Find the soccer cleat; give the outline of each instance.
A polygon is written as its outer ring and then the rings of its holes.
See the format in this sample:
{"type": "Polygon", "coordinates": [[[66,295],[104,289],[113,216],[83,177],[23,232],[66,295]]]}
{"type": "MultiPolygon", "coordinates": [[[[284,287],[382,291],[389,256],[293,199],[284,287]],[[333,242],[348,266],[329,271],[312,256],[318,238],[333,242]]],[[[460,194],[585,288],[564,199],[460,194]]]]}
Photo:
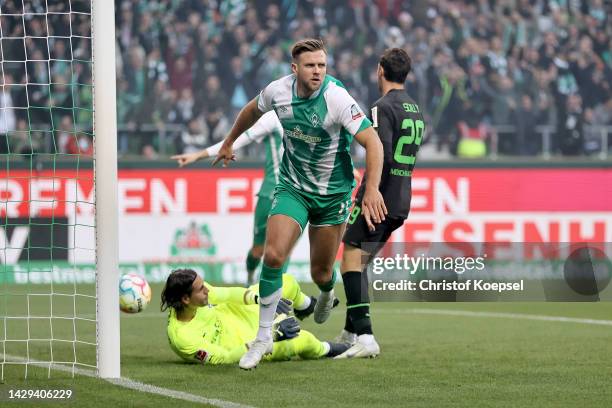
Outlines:
{"type": "Polygon", "coordinates": [[[255,368],[265,355],[272,353],[272,347],[273,343],[271,340],[267,342],[259,339],[256,339],[249,343],[248,344],[248,351],[240,358],[239,366],[241,369],[248,370],[255,368]]]}
{"type": "Polygon", "coordinates": [[[358,336],[357,342],[353,346],[343,353],[335,357],[335,359],[356,358],[374,358],[380,354],[380,348],[373,335],[366,334],[358,336]]]}
{"type": "Polygon", "coordinates": [[[329,292],[320,292],[319,296],[316,303],[314,307],[314,314],[313,318],[316,323],[321,324],[325,322],[328,318],[334,305],[334,300],[336,299],[334,295],[334,291],[333,290],[329,292]]]}
{"type": "MultiPolygon", "coordinates": [[[[310,296],[311,302],[309,306],[305,309],[301,310],[294,309],[294,314],[299,320],[303,320],[308,317],[314,312],[316,303],[317,303],[317,299],[313,296],[310,296]]],[[[340,302],[337,298],[334,298],[333,308],[335,308],[340,302]]]]}
{"type": "Polygon", "coordinates": [[[342,331],[334,340],[335,343],[345,344],[349,346],[349,347],[354,345],[357,341],[357,335],[354,333],[348,332],[347,330],[343,329],[342,331]]]}
{"type": "Polygon", "coordinates": [[[342,343],[326,342],[329,346],[329,350],[326,355],[326,357],[333,358],[343,353],[349,348],[350,348],[350,345],[342,343]]]}

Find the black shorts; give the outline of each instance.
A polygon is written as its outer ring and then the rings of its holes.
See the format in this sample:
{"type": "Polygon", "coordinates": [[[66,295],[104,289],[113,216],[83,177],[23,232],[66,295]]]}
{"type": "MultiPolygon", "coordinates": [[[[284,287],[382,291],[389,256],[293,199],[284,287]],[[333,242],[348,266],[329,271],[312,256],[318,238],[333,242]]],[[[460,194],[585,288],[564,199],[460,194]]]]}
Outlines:
{"type": "Polygon", "coordinates": [[[356,217],[353,216],[355,209],[354,207],[353,212],[349,218],[349,223],[343,237],[343,243],[368,251],[373,256],[382,248],[394,231],[403,225],[405,217],[398,217],[386,216],[384,222],[374,224],[375,228],[374,232],[369,230],[363,214],[359,213],[356,217]],[[367,242],[367,249],[361,246],[367,242]],[[372,245],[372,243],[377,243],[377,245],[372,245]]]}

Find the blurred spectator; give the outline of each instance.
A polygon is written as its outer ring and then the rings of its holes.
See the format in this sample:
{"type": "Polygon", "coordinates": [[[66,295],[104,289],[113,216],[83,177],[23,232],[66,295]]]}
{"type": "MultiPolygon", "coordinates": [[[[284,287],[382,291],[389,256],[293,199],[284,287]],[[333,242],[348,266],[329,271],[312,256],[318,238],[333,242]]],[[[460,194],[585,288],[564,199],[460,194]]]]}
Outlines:
{"type": "MultiPolygon", "coordinates": [[[[11,76],[9,75],[5,75],[4,80],[0,89],[0,134],[5,135],[15,129],[16,125],[16,111],[12,96],[10,91],[15,85],[11,76]]],[[[0,149],[4,151],[1,146],[0,149]]]]}
{"type": "Polygon", "coordinates": [[[143,48],[139,46],[132,46],[128,52],[128,62],[125,68],[125,93],[127,94],[123,99],[127,105],[126,110],[132,117],[138,114],[142,108],[147,87],[147,76],[145,64],[145,54],[143,48]]]}
{"type": "Polygon", "coordinates": [[[209,106],[205,115],[202,129],[207,141],[207,146],[223,140],[231,128],[231,124],[221,107],[209,106]]]}
{"type": "Polygon", "coordinates": [[[169,79],[167,69],[165,62],[161,58],[161,53],[159,48],[154,48],[148,53],[146,66],[147,70],[147,80],[149,84],[156,81],[168,82],[169,79]]]}
{"type": "Polygon", "coordinates": [[[211,75],[207,77],[204,88],[204,90],[201,95],[201,102],[204,107],[207,108],[211,106],[219,108],[226,112],[228,111],[229,107],[229,100],[227,94],[221,86],[221,81],[217,75],[211,75]]]}
{"type": "Polygon", "coordinates": [[[10,133],[8,140],[9,142],[10,152],[24,155],[28,155],[40,150],[40,146],[38,138],[30,132],[29,132],[26,120],[22,119],[18,120],[16,130],[10,133]]]}
{"type": "Polygon", "coordinates": [[[520,99],[520,103],[517,108],[511,112],[510,118],[510,122],[516,126],[516,134],[514,146],[512,153],[520,155],[533,156],[541,152],[541,138],[536,132],[536,126],[538,119],[538,113],[535,107],[532,99],[529,94],[523,94],[520,99]]]}
{"type": "Polygon", "coordinates": [[[238,56],[234,56],[231,60],[229,71],[222,77],[223,89],[227,91],[230,103],[230,114],[233,118],[237,113],[249,100],[249,95],[253,95],[254,91],[252,87],[252,82],[247,77],[244,68],[244,59],[238,56]]]}
{"type": "Polygon", "coordinates": [[[578,155],[583,153],[584,149],[584,136],[583,132],[584,120],[581,97],[577,94],[570,94],[567,99],[565,108],[560,118],[556,144],[558,148],[563,155],[578,155]]]}
{"type": "Polygon", "coordinates": [[[73,125],[72,117],[69,115],[65,115],[60,118],[58,129],[54,133],[53,139],[50,141],[51,145],[51,151],[54,153],[69,153],[69,145],[71,140],[75,138],[75,129],[73,125]]]}
{"type": "Polygon", "coordinates": [[[159,156],[157,152],[154,147],[150,144],[144,144],[141,149],[141,154],[145,159],[150,160],[155,160],[159,158],[159,156]]]}
{"type": "MultiPolygon", "coordinates": [[[[514,87],[514,82],[509,77],[503,76],[498,77],[492,104],[492,124],[495,126],[501,126],[508,127],[513,125],[512,118],[513,112],[517,107],[517,96],[514,87]]],[[[498,132],[498,152],[505,154],[515,154],[516,152],[517,137],[516,132],[504,129],[498,132]]]]}
{"type": "MultiPolygon", "coordinates": [[[[448,145],[449,150],[452,154],[456,154],[458,139],[456,131],[457,125],[463,118],[464,110],[464,105],[467,100],[465,72],[457,64],[453,63],[447,67],[441,66],[441,73],[434,86],[435,92],[432,100],[432,104],[434,108],[434,114],[433,118],[434,130],[438,136],[438,149],[440,150],[443,145],[448,145]]],[[[442,64],[446,61],[446,57],[442,57],[442,64]]]]}
{"type": "Polygon", "coordinates": [[[70,137],[66,145],[66,153],[76,155],[93,156],[93,144],[91,139],[88,135],[81,133],[76,133],[70,137]]]}
{"type": "Polygon", "coordinates": [[[169,75],[170,87],[177,92],[181,92],[184,90],[192,90],[193,75],[191,58],[180,56],[177,59],[168,61],[169,65],[169,75]]]}
{"type": "Polygon", "coordinates": [[[465,120],[458,121],[458,135],[457,154],[459,157],[470,158],[480,158],[485,156],[486,152],[486,146],[485,142],[488,137],[488,128],[484,123],[480,122],[478,116],[473,113],[471,107],[466,110],[465,120]]]}
{"type": "Polygon", "coordinates": [[[174,122],[179,123],[185,125],[193,118],[198,114],[196,109],[194,97],[192,92],[190,88],[184,88],[180,93],[180,95],[175,105],[175,117],[174,122]]]}
{"type": "Polygon", "coordinates": [[[194,118],[189,121],[187,128],[183,130],[180,136],[178,151],[182,153],[191,153],[196,152],[208,147],[208,135],[204,133],[202,122],[199,118],[194,118]]]}
{"type": "Polygon", "coordinates": [[[170,117],[170,113],[176,104],[176,93],[168,90],[166,81],[158,80],[155,83],[152,96],[149,104],[147,105],[148,109],[144,116],[148,122],[155,124],[158,129],[163,129],[165,125],[170,122],[174,122],[173,118],[170,117]]]}

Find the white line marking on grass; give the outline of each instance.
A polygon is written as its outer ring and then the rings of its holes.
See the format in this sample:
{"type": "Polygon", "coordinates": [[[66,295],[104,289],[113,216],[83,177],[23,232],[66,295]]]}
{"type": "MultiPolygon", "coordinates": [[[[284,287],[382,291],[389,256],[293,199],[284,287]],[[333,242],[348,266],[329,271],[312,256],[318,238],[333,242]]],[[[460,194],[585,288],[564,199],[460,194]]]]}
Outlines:
{"type": "MultiPolygon", "coordinates": [[[[223,400],[207,398],[185,392],[165,388],[143,383],[122,377],[118,379],[100,379],[108,382],[114,385],[142,392],[159,395],[181,400],[212,405],[213,406],[223,408],[254,408],[250,406],[223,400]]],[[[94,370],[68,366],[52,362],[51,369],[85,376],[94,378],[98,378],[94,370]]],[[[50,363],[48,362],[34,360],[30,360],[28,364],[34,366],[49,369],[50,363]]],[[[13,362],[21,362],[26,363],[27,359],[17,356],[12,356],[7,354],[5,358],[9,358],[13,362]]]]}
{"type": "MultiPolygon", "coordinates": [[[[517,313],[495,312],[483,312],[459,310],[441,309],[405,308],[407,309],[374,309],[375,314],[415,314],[450,315],[469,317],[478,317],[501,318],[517,319],[541,321],[586,324],[608,326],[612,326],[612,320],[606,320],[568,317],[562,316],[534,315],[517,313]]],[[[150,314],[151,313],[138,316],[134,316],[129,318],[160,318],[168,315],[165,313],[160,313],[150,314]]]]}
{"type": "Polygon", "coordinates": [[[128,378],[121,378],[119,379],[107,379],[106,381],[119,386],[143,392],[165,396],[176,399],[207,404],[223,408],[250,408],[250,406],[244,405],[223,400],[206,398],[204,397],[188,393],[160,387],[135,381],[128,378]]]}
{"type": "Polygon", "coordinates": [[[605,320],[578,318],[559,316],[535,315],[515,313],[493,312],[482,312],[459,310],[437,309],[425,309],[411,308],[409,309],[387,309],[375,310],[375,314],[419,314],[442,315],[451,316],[474,317],[497,318],[517,319],[543,321],[584,324],[612,326],[612,320],[605,320]]]}

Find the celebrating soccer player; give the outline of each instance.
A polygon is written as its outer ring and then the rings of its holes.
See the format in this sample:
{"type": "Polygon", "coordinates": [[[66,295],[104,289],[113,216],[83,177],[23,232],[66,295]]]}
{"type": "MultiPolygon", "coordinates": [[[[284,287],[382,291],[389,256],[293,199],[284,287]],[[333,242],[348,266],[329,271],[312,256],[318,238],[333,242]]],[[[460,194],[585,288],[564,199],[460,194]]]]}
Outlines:
{"type": "MultiPolygon", "coordinates": [[[[197,362],[215,365],[220,364],[236,363],[249,347],[248,341],[254,336],[257,329],[258,299],[257,286],[252,286],[248,289],[237,287],[215,287],[207,283],[191,269],[177,269],[170,274],[161,295],[162,310],[169,309],[167,333],[171,348],[179,356],[189,362],[197,362]]],[[[274,328],[274,344],[267,359],[274,361],[281,360],[288,360],[294,357],[305,359],[313,359],[336,356],[347,349],[347,345],[319,341],[315,336],[305,330],[301,330],[297,321],[291,314],[291,304],[296,306],[295,315],[306,313],[307,296],[301,292],[299,285],[292,276],[287,275],[283,277],[283,300],[278,304],[276,322],[274,328]]]]}
{"type": "Polygon", "coordinates": [[[240,368],[247,369],[255,367],[272,346],[272,327],[276,306],[281,296],[282,272],[291,251],[305,227],[309,222],[311,277],[321,290],[314,311],[314,320],[320,324],[328,318],[334,301],[333,288],[335,280],[333,265],[351,204],[351,191],[354,186],[353,167],[349,150],[353,136],[366,150],[366,170],[368,177],[361,203],[364,215],[369,223],[383,221],[386,211],[383,199],[378,189],[382,167],[382,145],[373,128],[355,101],[337,80],[326,74],[327,56],[324,44],[320,40],[308,39],[296,43],[292,48],[292,74],[271,83],[241,110],[215,161],[222,161],[226,166],[233,158],[233,144],[241,133],[254,124],[263,113],[274,110],[282,124],[284,132],[283,141],[285,151],[281,163],[279,182],[276,187],[268,222],[260,284],[260,302],[259,329],[250,349],[240,360],[240,368]]]}
{"type": "MultiPolygon", "coordinates": [[[[254,284],[255,271],[262,260],[268,215],[271,207],[274,189],[279,180],[280,166],[280,159],[283,153],[282,140],[283,128],[274,111],[268,111],[251,128],[244,133],[244,137],[240,137],[233,146],[234,151],[253,142],[264,143],[266,154],[263,182],[257,194],[258,198],[254,214],[253,242],[246,256],[247,286],[254,284]]],[[[212,156],[216,156],[223,143],[223,141],[197,152],[187,153],[172,156],[182,167],[186,165],[212,156]]],[[[360,182],[361,176],[358,170],[354,169],[354,176],[357,182],[360,182]]],[[[311,297],[314,307],[315,298],[311,297]]]]}
{"type": "MultiPolygon", "coordinates": [[[[389,214],[381,223],[373,224],[365,215],[363,200],[365,192],[363,184],[358,191],[355,204],[348,221],[348,227],[343,238],[344,248],[341,270],[347,301],[347,310],[344,330],[337,340],[353,346],[337,358],[373,357],[379,354],[380,349],[373,335],[370,317],[367,276],[362,255],[371,260],[388,239],[393,231],[402,226],[409,213],[411,194],[411,176],[424,132],[424,122],[420,108],[408,95],[404,88],[406,78],[411,69],[411,60],[405,50],[397,48],[385,50],[377,67],[378,85],[382,96],[374,105],[371,110],[373,125],[376,129],[384,147],[384,164],[380,186],[389,214]]],[[[370,175],[367,171],[363,181],[366,186],[370,175]]]]}

